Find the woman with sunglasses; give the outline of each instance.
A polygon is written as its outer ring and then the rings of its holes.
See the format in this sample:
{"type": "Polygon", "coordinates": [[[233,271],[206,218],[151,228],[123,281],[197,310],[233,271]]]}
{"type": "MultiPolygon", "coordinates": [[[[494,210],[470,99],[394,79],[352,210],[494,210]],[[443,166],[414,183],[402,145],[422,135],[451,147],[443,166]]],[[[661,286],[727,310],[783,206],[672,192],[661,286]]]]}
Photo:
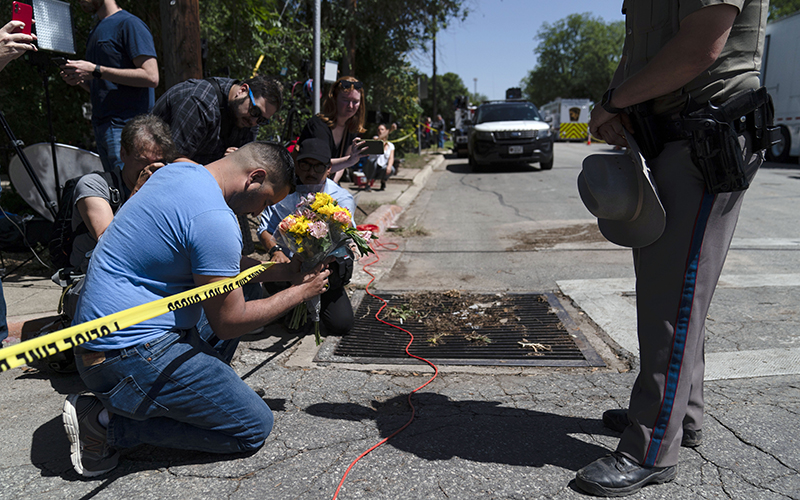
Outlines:
{"type": "Polygon", "coordinates": [[[352,167],[362,158],[368,155],[364,154],[366,148],[365,143],[357,136],[367,131],[363,127],[365,120],[366,107],[363,83],[353,77],[345,76],[336,81],[330,88],[323,103],[323,108],[321,113],[309,119],[302,131],[298,143],[310,138],[317,138],[325,141],[329,144],[331,151],[333,180],[338,183],[345,169],[352,167]]]}

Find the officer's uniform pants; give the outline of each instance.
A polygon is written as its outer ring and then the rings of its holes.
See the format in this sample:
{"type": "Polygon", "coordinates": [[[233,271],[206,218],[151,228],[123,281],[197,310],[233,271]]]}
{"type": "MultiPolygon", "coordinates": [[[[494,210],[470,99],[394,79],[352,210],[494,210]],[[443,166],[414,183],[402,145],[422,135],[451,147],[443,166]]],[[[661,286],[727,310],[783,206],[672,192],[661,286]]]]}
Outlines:
{"type": "MultiPolygon", "coordinates": [[[[666,215],[666,227],[662,236],[653,245],[633,250],[636,279],[638,329],[641,367],[631,393],[629,416],[632,423],[624,432],[617,449],[644,466],[669,466],[677,464],[683,429],[699,430],[703,423],[704,324],[714,290],[717,284],[736,225],[744,192],[725,193],[714,196],[706,192],[702,174],[692,161],[688,140],[668,143],[661,155],[649,162],[666,215]]],[[[748,176],[752,179],[763,160],[763,152],[751,153],[749,135],[741,136],[748,176]]]]}

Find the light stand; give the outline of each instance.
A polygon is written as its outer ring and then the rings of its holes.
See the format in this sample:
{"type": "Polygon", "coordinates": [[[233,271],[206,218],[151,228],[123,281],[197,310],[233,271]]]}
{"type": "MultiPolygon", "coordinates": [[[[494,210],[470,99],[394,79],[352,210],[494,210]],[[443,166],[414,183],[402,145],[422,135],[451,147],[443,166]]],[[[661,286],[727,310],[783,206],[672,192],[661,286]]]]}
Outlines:
{"type": "MultiPolygon", "coordinates": [[[[41,51],[49,51],[67,54],[75,54],[72,18],[70,4],[59,0],[32,0],[38,47],[41,51]]],[[[42,79],[45,95],[55,185],[57,197],[60,197],[61,187],[58,168],[55,137],[52,120],[52,113],[47,71],[52,63],[49,55],[42,52],[29,53],[29,62],[36,67],[42,79]]],[[[38,190],[41,183],[35,177],[27,159],[19,149],[17,153],[21,159],[38,190]]],[[[55,219],[56,213],[54,209],[56,203],[52,202],[40,191],[43,200],[55,219]]]]}
{"type": "MultiPolygon", "coordinates": [[[[47,119],[49,130],[49,140],[51,147],[53,170],[55,184],[57,197],[60,197],[61,186],[59,176],[56,149],[56,140],[53,128],[52,113],[48,79],[49,79],[48,71],[53,63],[52,62],[49,55],[38,52],[29,54],[29,63],[35,67],[41,76],[45,95],[47,119]]],[[[45,204],[49,202],[43,197],[45,204]]]]}

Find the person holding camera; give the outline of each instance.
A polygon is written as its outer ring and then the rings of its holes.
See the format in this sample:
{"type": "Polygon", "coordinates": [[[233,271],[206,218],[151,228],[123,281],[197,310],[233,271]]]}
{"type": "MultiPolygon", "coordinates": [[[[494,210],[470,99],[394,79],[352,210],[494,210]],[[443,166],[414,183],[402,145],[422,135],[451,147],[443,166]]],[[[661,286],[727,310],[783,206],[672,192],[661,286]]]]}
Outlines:
{"type": "MultiPolygon", "coordinates": [[[[24,28],[24,23],[17,21],[10,21],[0,29],[0,72],[11,61],[19,57],[29,50],[37,51],[37,47],[33,43],[36,39],[35,35],[28,35],[20,31],[24,28]]],[[[0,281],[0,344],[8,337],[8,329],[6,317],[6,306],[2,286],[2,281],[0,281]]]]}
{"type": "Polygon", "coordinates": [[[29,50],[36,51],[38,50],[34,43],[36,36],[23,33],[24,23],[20,21],[10,21],[0,29],[0,72],[11,61],[19,57],[29,50]]]}
{"type": "MultiPolygon", "coordinates": [[[[267,250],[271,261],[282,263],[290,262],[291,253],[288,249],[284,249],[276,238],[276,231],[282,219],[293,213],[300,197],[309,193],[326,192],[341,206],[354,213],[356,206],[354,198],[348,190],[341,187],[328,177],[332,168],[329,144],[324,139],[310,138],[300,142],[299,154],[295,163],[297,182],[296,191],[277,204],[267,207],[261,215],[261,223],[258,229],[259,239],[267,250]]],[[[320,318],[329,333],[336,335],[345,335],[352,329],[354,322],[354,314],[350,300],[344,288],[351,278],[353,270],[352,251],[350,256],[340,257],[330,264],[329,289],[321,295],[321,311],[320,318]]],[[[288,286],[288,283],[265,282],[264,285],[268,292],[273,294],[288,286]]]]}
{"type": "Polygon", "coordinates": [[[632,389],[628,409],[612,409],[603,413],[603,424],[622,433],[615,452],[578,470],[575,483],[582,490],[599,497],[632,495],[648,484],[669,482],[676,477],[680,447],[696,447],[702,443],[705,318],[733,236],[746,187],[762,163],[771,109],[760,86],[759,76],[768,10],[768,0],[672,0],[668,2],[626,0],[623,7],[627,27],[622,59],[602,102],[592,110],[589,127],[593,135],[615,146],[629,146],[624,132],[632,132],[647,162],[665,213],[665,227],[658,238],[632,251],[636,275],[636,299],[640,370],[632,389]],[[727,120],[712,117],[720,109],[735,109],[727,120]],[[731,174],[726,187],[718,183],[718,173],[731,174]]]}
{"type": "Polygon", "coordinates": [[[366,112],[365,97],[363,83],[350,76],[345,76],[336,81],[329,89],[328,93],[323,103],[323,108],[321,113],[309,119],[301,132],[298,143],[310,138],[316,138],[325,141],[328,145],[331,162],[331,172],[334,176],[334,181],[338,183],[342,176],[345,169],[356,165],[365,155],[366,146],[357,135],[365,133],[364,127],[366,112]]]}
{"type": "Polygon", "coordinates": [[[98,152],[105,170],[122,169],[123,163],[120,154],[121,131],[127,121],[136,116],[150,111],[155,101],[154,88],[158,86],[159,80],[158,64],[152,35],[146,24],[140,19],[119,7],[114,0],[79,0],[82,10],[97,17],[98,21],[90,33],[88,38],[85,60],[68,60],[62,67],[61,76],[68,85],[77,85],[91,93],[92,121],[98,152]]]}
{"type": "MultiPolygon", "coordinates": [[[[390,129],[383,123],[378,126],[378,136],[374,138],[383,142],[383,153],[376,155],[370,155],[365,163],[365,173],[369,180],[380,179],[380,191],[385,190],[387,179],[397,171],[394,166],[395,160],[395,146],[388,140],[390,129]]],[[[370,189],[368,183],[367,190],[370,189]]]]}

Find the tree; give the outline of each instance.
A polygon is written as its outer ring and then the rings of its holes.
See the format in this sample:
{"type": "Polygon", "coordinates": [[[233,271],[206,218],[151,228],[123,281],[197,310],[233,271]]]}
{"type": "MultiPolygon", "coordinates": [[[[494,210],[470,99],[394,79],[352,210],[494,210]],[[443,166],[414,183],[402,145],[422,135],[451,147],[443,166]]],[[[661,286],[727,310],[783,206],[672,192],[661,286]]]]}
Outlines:
{"type": "MultiPolygon", "coordinates": [[[[431,39],[429,29],[432,18],[441,26],[467,15],[466,0],[357,0],[355,12],[351,0],[328,0],[322,3],[322,59],[342,61],[345,54],[345,36],[351,29],[355,40],[354,75],[364,82],[368,109],[392,113],[403,134],[413,131],[421,111],[417,98],[416,73],[408,62],[407,55],[411,50],[422,47],[431,39]]],[[[199,1],[200,36],[204,41],[203,76],[228,76],[242,80],[252,76],[262,55],[259,74],[278,76],[285,83],[287,99],[295,82],[304,82],[311,77],[313,40],[313,0],[228,0],[221,2],[199,1]]],[[[25,62],[27,55],[6,67],[0,75],[0,105],[17,137],[27,145],[48,141],[49,135],[42,77],[35,67],[25,62]]],[[[82,105],[89,101],[89,94],[79,88],[66,85],[58,75],[59,69],[44,56],[42,70],[49,84],[54,130],[57,141],[91,150],[95,146],[90,122],[83,118],[82,105]]],[[[143,20],[152,32],[162,78],[156,93],[156,99],[165,91],[165,56],[163,48],[160,5],[168,0],[117,0],[118,5],[143,20]]],[[[72,0],[76,55],[70,57],[83,58],[93,19],[77,9],[77,0],[72,0]]],[[[275,138],[283,129],[284,110],[262,131],[261,138],[275,138]]],[[[0,169],[6,169],[14,150],[0,137],[0,169]]],[[[304,103],[301,124],[311,115],[304,101],[302,87],[297,85],[295,95],[304,103]]],[[[0,6],[10,10],[11,0],[0,0],[0,6]]]]}
{"type": "Polygon", "coordinates": [[[468,94],[470,102],[474,105],[479,105],[485,101],[489,100],[488,96],[484,94],[480,93],[470,93],[468,94]]]}
{"type": "Polygon", "coordinates": [[[523,91],[528,99],[541,106],[557,97],[570,98],[587,98],[599,101],[613,75],[620,59],[624,40],[624,22],[620,21],[608,23],[587,13],[582,14],[572,14],[552,24],[544,23],[536,35],[540,43],[534,50],[538,57],[537,65],[523,81],[523,91]]]}
{"type": "Polygon", "coordinates": [[[800,0],[771,0],[769,6],[769,14],[768,21],[773,21],[792,14],[800,10],[800,0]]]}
{"type": "MultiPolygon", "coordinates": [[[[445,120],[447,124],[452,125],[454,121],[455,109],[454,104],[457,96],[469,95],[468,89],[460,77],[456,73],[449,72],[442,75],[437,76],[438,86],[437,94],[438,106],[438,112],[445,120]]],[[[423,115],[433,117],[433,104],[432,95],[429,94],[428,98],[422,100],[421,104],[423,111],[423,115]]]]}

